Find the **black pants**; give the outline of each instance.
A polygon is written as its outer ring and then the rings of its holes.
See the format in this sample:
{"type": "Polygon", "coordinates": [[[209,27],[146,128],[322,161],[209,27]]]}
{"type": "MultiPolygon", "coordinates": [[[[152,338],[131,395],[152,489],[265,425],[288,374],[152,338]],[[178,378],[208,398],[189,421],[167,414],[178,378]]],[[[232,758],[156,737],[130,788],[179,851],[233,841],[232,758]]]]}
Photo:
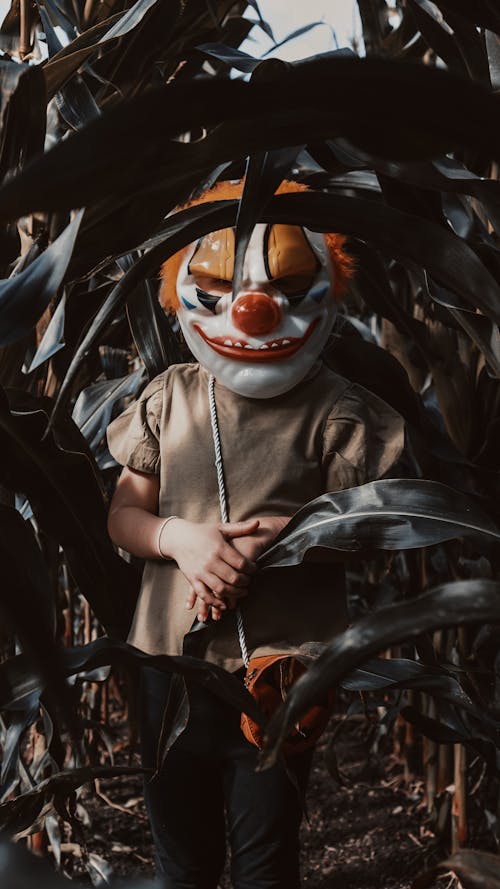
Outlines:
{"type": "MultiPolygon", "coordinates": [[[[156,849],[158,873],[164,880],[165,889],[216,889],[224,864],[226,852],[226,814],[231,856],[231,875],[234,889],[296,889],[300,886],[298,833],[302,813],[299,795],[281,763],[264,772],[255,772],[258,750],[243,738],[239,725],[240,713],[197,685],[189,688],[191,710],[188,726],[169,752],[159,777],[145,781],[145,799],[156,849]]],[[[156,752],[169,680],[168,675],[147,668],[143,673],[141,692],[142,754],[144,767],[155,768],[156,752]]],[[[307,781],[311,756],[309,752],[292,758],[290,762],[302,791],[307,781]]]]}

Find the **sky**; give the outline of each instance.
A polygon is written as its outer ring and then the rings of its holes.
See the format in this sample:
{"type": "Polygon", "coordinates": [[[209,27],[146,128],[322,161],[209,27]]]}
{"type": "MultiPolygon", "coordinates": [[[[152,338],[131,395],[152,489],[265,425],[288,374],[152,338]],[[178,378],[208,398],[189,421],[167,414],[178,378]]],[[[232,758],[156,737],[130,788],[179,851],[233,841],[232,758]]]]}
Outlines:
{"type": "MultiPolygon", "coordinates": [[[[358,51],[363,52],[363,47],[360,43],[360,23],[357,3],[353,0],[276,0],[259,0],[259,5],[263,18],[268,21],[273,30],[275,39],[279,42],[296,30],[312,23],[319,23],[313,29],[276,50],[269,53],[268,57],[276,56],[286,61],[290,61],[341,47],[352,47],[353,36],[358,42],[358,51]]],[[[272,42],[259,27],[254,27],[248,40],[241,46],[242,50],[258,57],[272,47],[272,42]]],[[[251,10],[248,17],[255,18],[255,13],[251,10]]]]}

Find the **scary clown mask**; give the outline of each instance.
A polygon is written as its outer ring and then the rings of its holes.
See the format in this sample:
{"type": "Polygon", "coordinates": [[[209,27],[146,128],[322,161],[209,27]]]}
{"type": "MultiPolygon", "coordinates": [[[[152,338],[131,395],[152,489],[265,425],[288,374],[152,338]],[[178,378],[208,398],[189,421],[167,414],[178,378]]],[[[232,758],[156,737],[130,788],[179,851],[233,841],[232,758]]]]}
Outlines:
{"type": "MultiPolygon", "coordinates": [[[[196,359],[224,386],[242,396],[268,399],[290,390],[305,377],[319,356],[331,331],[336,312],[336,299],[344,288],[351,271],[352,261],[341,249],[345,239],[339,235],[321,235],[295,225],[257,224],[253,232],[246,254],[242,287],[238,294],[232,294],[235,243],[234,230],[230,228],[208,234],[166,262],[162,268],[161,304],[166,311],[175,310],[187,344],[196,359]]],[[[202,201],[241,196],[242,185],[224,183],[202,196],[202,201]]],[[[294,183],[283,183],[277,193],[305,190],[294,183]]]]}

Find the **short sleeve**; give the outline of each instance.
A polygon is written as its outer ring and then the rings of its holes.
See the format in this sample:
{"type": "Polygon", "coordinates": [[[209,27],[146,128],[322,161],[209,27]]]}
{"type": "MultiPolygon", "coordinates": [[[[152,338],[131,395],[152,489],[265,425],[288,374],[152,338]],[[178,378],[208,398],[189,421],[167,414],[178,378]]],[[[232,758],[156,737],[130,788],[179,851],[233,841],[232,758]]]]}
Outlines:
{"type": "Polygon", "coordinates": [[[160,462],[160,428],[163,400],[164,381],[162,376],[156,378],[148,384],[137,401],[132,404],[108,426],[107,433],[108,446],[111,454],[119,464],[150,474],[158,474],[160,462]]]}
{"type": "Polygon", "coordinates": [[[326,422],[323,440],[323,464],[325,491],[336,491],[364,484],[390,474],[391,469],[401,455],[404,445],[404,419],[382,399],[357,384],[351,384],[336,402],[326,422]]]}

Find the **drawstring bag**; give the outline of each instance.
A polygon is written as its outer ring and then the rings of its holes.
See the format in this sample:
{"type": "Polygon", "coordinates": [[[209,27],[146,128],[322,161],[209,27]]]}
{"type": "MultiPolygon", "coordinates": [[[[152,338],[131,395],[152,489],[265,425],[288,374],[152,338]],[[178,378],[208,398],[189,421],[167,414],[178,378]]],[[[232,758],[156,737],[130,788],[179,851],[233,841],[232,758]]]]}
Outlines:
{"type": "MultiPolygon", "coordinates": [[[[284,701],[291,685],[307,670],[307,667],[298,657],[282,654],[250,658],[245,677],[245,685],[258,704],[264,715],[270,718],[284,701]]],[[[334,706],[334,692],[329,692],[323,702],[311,708],[293,728],[283,746],[283,753],[287,756],[304,752],[316,743],[326,727],[334,706]]],[[[264,730],[246,714],[241,714],[241,728],[245,738],[256,746],[262,749],[264,738],[264,730]]]]}
{"type": "MultiPolygon", "coordinates": [[[[236,620],[239,643],[243,662],[246,669],[244,684],[266,717],[270,718],[284,701],[291,685],[308,669],[302,658],[285,654],[280,654],[249,658],[248,653],[242,613],[239,605],[236,610],[236,620]]],[[[293,728],[283,746],[284,755],[291,755],[301,753],[313,746],[325,729],[333,709],[335,692],[331,691],[326,695],[324,700],[310,709],[293,728]]],[[[209,378],[209,400],[211,423],[214,445],[221,515],[221,520],[225,523],[229,521],[226,496],[221,447],[214,390],[214,378],[212,374],[209,378]]],[[[246,714],[241,713],[241,729],[246,739],[257,747],[262,749],[264,738],[264,730],[246,714]]]]}

